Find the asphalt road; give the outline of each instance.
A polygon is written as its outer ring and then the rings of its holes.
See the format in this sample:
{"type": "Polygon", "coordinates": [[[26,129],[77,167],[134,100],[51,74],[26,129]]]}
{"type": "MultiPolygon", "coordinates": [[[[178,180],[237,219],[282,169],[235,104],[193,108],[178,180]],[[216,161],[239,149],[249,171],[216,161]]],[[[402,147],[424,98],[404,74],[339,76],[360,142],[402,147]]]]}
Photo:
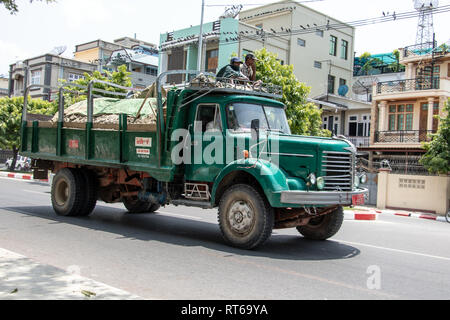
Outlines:
{"type": "Polygon", "coordinates": [[[81,270],[81,275],[126,291],[146,299],[225,299],[229,300],[270,299],[449,299],[450,292],[450,224],[439,222],[383,215],[377,222],[346,221],[340,233],[333,239],[323,242],[304,240],[295,229],[276,230],[264,248],[254,251],[244,251],[228,247],[223,243],[217,222],[216,211],[170,206],[159,210],[157,214],[128,215],[121,204],[109,205],[99,202],[94,214],[87,218],[68,218],[56,216],[51,207],[49,185],[0,178],[0,247],[21,254],[37,261],[63,269],[76,266],[81,270]]]}

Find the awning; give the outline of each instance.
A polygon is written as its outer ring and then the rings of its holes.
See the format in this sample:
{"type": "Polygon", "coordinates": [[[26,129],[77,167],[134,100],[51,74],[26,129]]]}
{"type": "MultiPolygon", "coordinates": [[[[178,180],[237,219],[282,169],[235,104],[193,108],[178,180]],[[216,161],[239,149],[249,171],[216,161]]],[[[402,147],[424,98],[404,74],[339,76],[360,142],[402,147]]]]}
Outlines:
{"type": "Polygon", "coordinates": [[[321,101],[321,100],[312,99],[308,98],[307,101],[310,102],[315,103],[315,104],[323,107],[323,109],[330,109],[337,112],[340,111],[347,111],[348,109],[348,107],[346,106],[330,102],[321,101]]]}

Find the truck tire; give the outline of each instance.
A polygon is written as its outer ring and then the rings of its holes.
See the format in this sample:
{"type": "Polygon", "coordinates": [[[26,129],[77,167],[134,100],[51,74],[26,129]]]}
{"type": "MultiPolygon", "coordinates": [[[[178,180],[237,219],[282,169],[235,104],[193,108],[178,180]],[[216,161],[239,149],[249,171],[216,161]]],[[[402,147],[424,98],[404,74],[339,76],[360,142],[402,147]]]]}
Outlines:
{"type": "Polygon", "coordinates": [[[153,213],[157,211],[160,207],[160,205],[147,202],[144,202],[138,199],[125,198],[123,201],[124,206],[125,206],[129,213],[133,214],[146,213],[153,213]]]}
{"type": "Polygon", "coordinates": [[[93,211],[95,209],[98,198],[97,185],[97,178],[95,172],[87,169],[81,169],[77,170],[82,177],[84,181],[85,191],[84,189],[85,195],[85,201],[81,206],[78,216],[89,216],[93,211]]]}
{"type": "Polygon", "coordinates": [[[65,168],[57,172],[52,182],[51,197],[52,205],[56,213],[61,216],[77,216],[81,209],[86,198],[83,189],[83,182],[82,177],[75,169],[65,168]]]}
{"type": "Polygon", "coordinates": [[[225,192],[220,201],[219,206],[218,218],[219,224],[223,237],[227,243],[235,247],[243,249],[255,249],[263,245],[271,236],[274,225],[274,213],[273,209],[262,195],[254,188],[248,185],[240,184],[232,187],[225,192]]]}
{"type": "Polygon", "coordinates": [[[331,213],[321,217],[311,220],[308,225],[299,227],[297,229],[305,238],[313,240],[326,240],[332,237],[337,234],[341,227],[343,223],[344,217],[344,211],[342,206],[331,213]]]}

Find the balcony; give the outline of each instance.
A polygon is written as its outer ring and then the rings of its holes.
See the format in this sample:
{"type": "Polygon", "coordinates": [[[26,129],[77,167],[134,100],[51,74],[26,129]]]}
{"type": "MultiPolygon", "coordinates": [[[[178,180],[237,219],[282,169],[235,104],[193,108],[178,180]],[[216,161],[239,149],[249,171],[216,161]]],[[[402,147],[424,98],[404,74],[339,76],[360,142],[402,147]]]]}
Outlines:
{"type": "Polygon", "coordinates": [[[397,93],[418,91],[431,90],[439,90],[441,81],[439,77],[427,77],[425,78],[421,78],[402,80],[381,82],[377,84],[377,94],[388,94],[397,93]]]}
{"type": "Polygon", "coordinates": [[[359,147],[369,147],[370,143],[370,137],[347,137],[348,140],[354,145],[358,148],[359,147]]]}
{"type": "Polygon", "coordinates": [[[375,133],[375,143],[382,143],[403,144],[401,143],[410,144],[419,144],[423,142],[427,142],[431,141],[430,135],[436,132],[425,130],[410,130],[406,131],[379,131],[375,133]]]}

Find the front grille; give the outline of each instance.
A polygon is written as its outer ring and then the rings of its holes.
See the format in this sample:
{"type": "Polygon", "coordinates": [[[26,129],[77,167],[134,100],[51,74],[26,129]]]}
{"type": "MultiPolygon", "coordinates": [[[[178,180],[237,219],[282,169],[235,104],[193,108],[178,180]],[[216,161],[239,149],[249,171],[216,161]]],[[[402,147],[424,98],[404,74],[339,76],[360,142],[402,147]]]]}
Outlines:
{"type": "Polygon", "coordinates": [[[325,184],[325,191],[353,191],[354,171],[355,158],[352,153],[336,152],[324,152],[323,155],[322,166],[322,170],[324,174],[325,184]]]}

